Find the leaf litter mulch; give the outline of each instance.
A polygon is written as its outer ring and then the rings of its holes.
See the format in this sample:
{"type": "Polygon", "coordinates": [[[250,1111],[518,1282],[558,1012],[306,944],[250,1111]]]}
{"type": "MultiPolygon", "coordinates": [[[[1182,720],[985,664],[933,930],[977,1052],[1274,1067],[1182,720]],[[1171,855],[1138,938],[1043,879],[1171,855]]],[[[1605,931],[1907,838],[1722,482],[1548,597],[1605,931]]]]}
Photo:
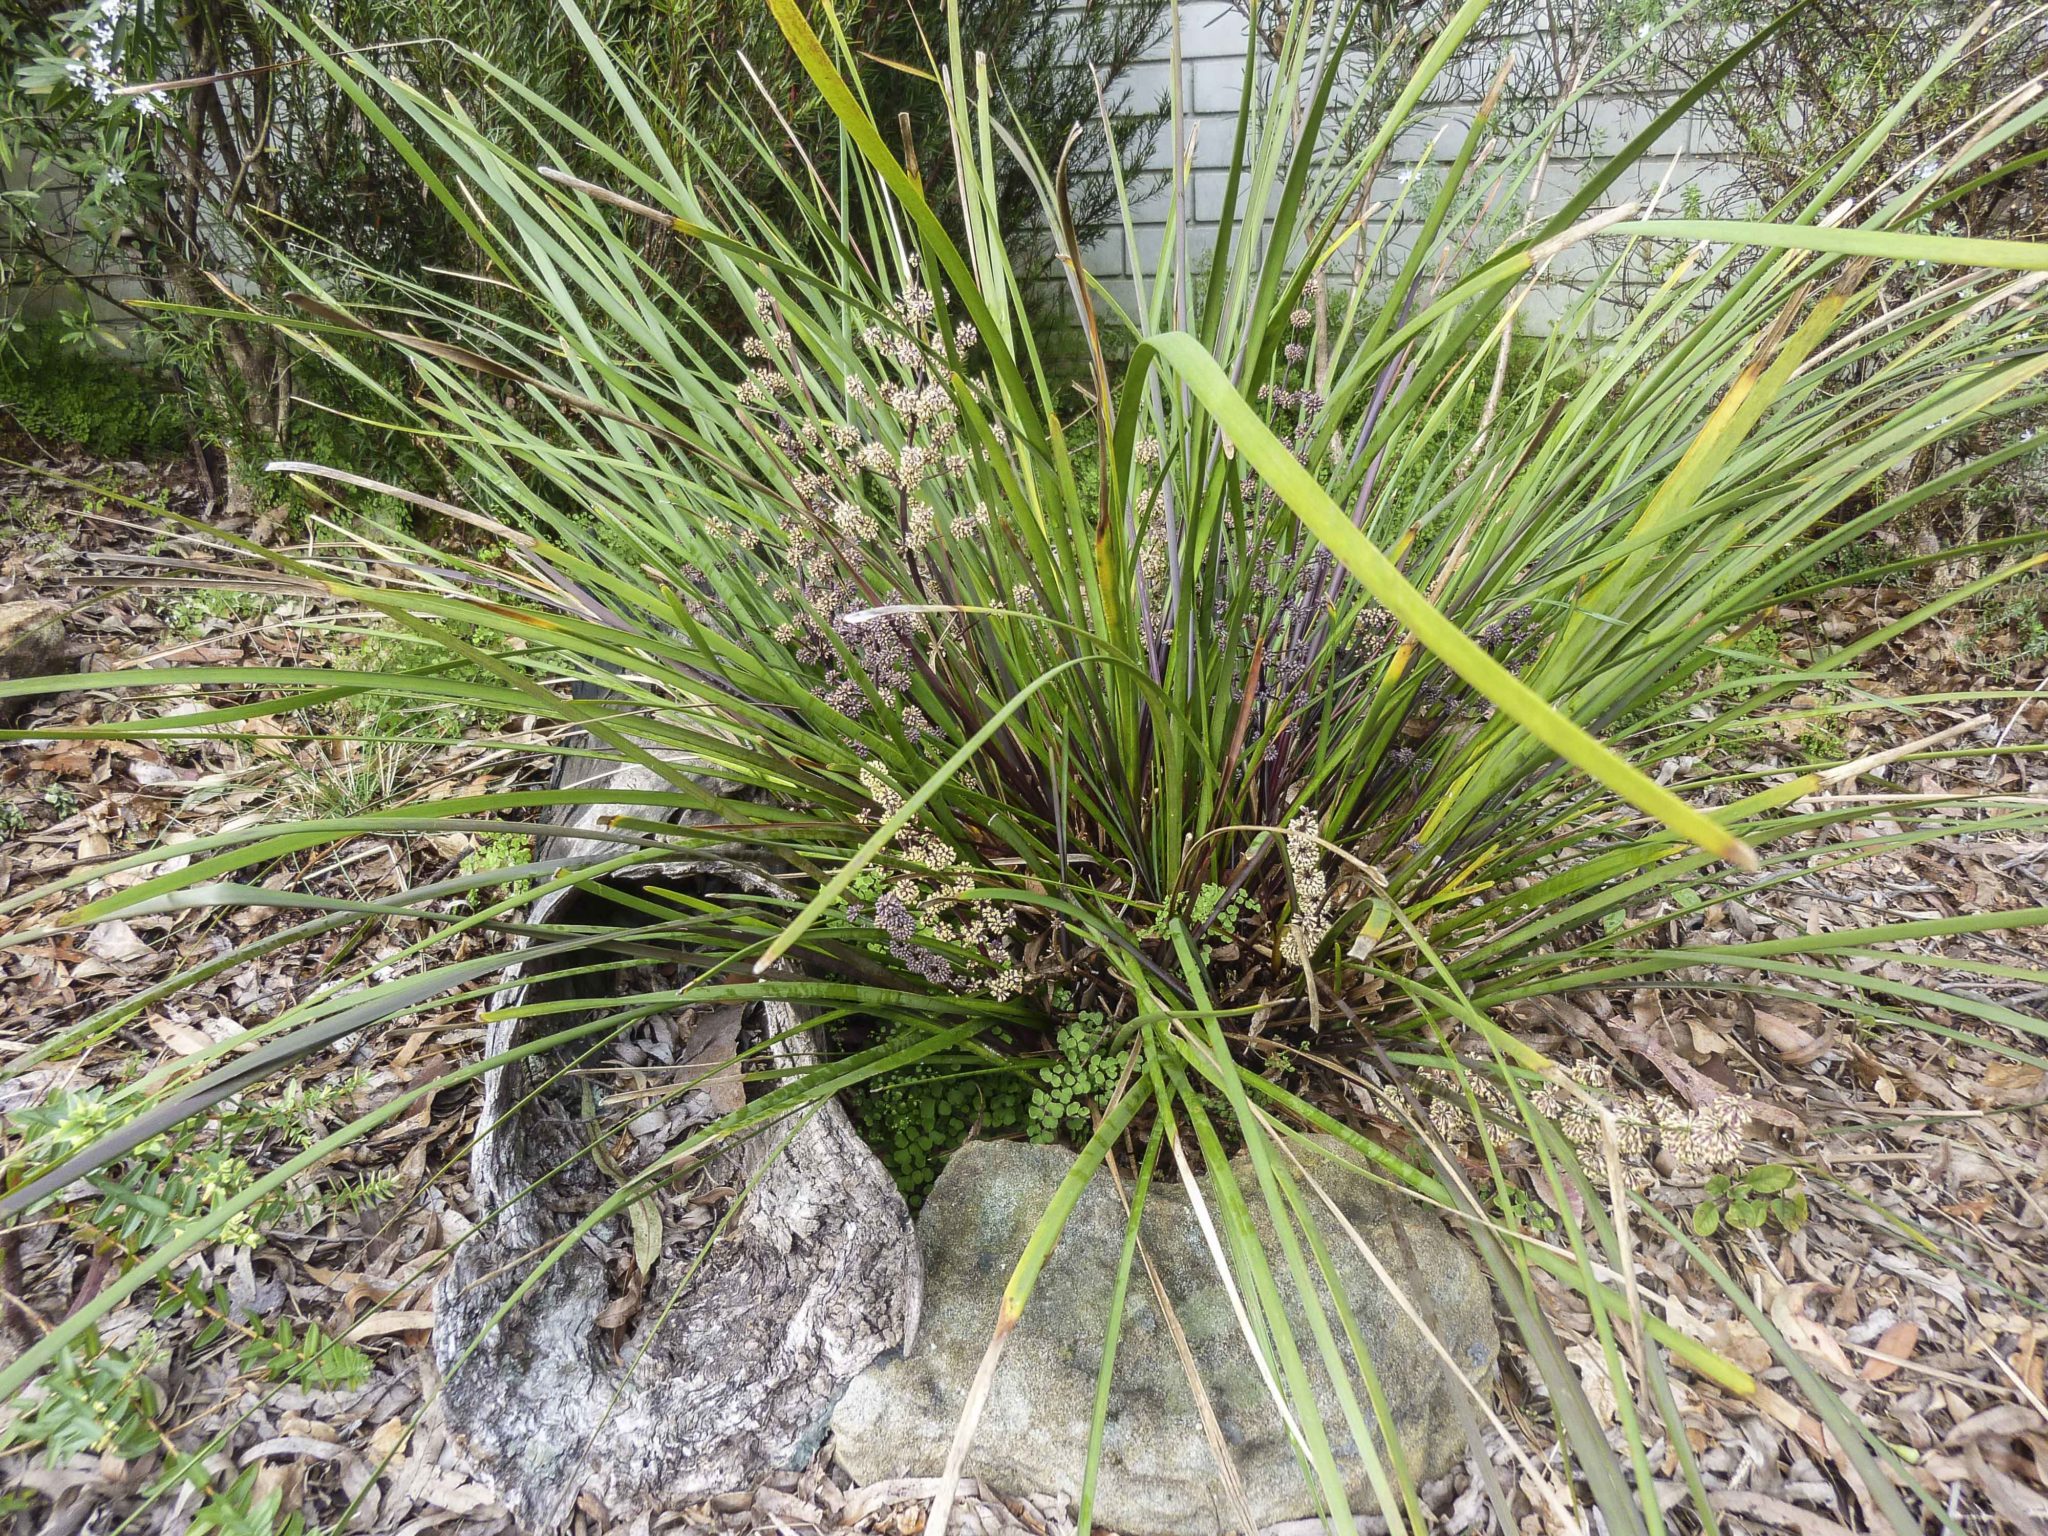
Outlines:
{"type": "MultiPolygon", "coordinates": [[[[1874,954],[1856,963],[1924,995],[1914,1007],[1929,1029],[1864,1029],[1812,994],[1743,1001],[1678,991],[1581,993],[1516,1019],[1538,1047],[1658,1087],[1697,1073],[1766,1107],[1745,1149],[1750,1184],[1655,1187],[1674,1223],[1716,1228],[1701,1244],[1963,1530],[2048,1536],[2048,1088],[2039,1069],[1953,1038],[1972,1023],[1942,1002],[1971,996],[2047,1019],[2048,934],[2017,931],[1900,943],[1915,962],[1874,954]],[[1788,1227],[1777,1215],[1796,1194],[1806,1214],[1788,1227]]],[[[255,1245],[220,1244],[187,1261],[177,1306],[124,1305],[100,1329],[100,1344],[134,1363],[139,1422],[101,1442],[50,1406],[0,1408],[0,1517],[26,1532],[164,1531],[280,1528],[286,1520],[396,1536],[483,1536],[510,1523],[437,1421],[428,1341],[435,1278],[480,1214],[465,1181],[475,1096],[466,1085],[433,1094],[294,1186],[255,1245]],[[199,1450],[206,1477],[149,1503],[168,1457],[199,1450]],[[18,1447],[55,1429],[62,1456],[18,1447]]],[[[347,748],[324,719],[258,726],[197,743],[31,738],[0,744],[0,898],[131,853],[261,822],[281,807],[386,805],[531,783],[530,760],[447,719],[389,721],[383,747],[347,748]]],[[[23,1071],[13,1065],[66,1029],[189,966],[289,927],[300,914],[277,908],[139,918],[35,936],[78,904],[134,884],[160,867],[103,874],[0,920],[0,1109],[10,1119],[232,1038],[364,960],[353,928],[276,949],[144,1008],[109,1040],[23,1071]]],[[[373,630],[290,592],[249,594],[245,580],[162,590],[164,560],[223,559],[164,520],[43,486],[26,471],[0,486],[0,602],[33,595],[66,601],[80,689],[36,704],[17,724],[29,732],[129,718],[121,694],[92,688],[92,674],[146,663],[399,665],[373,630]]],[[[1633,1230],[1642,1291],[1670,1322],[1758,1376],[1748,1399],[1674,1373],[1685,1431],[1724,1529],[1815,1536],[1886,1529],[1831,1432],[1815,1417],[1751,1323],[1679,1242],[1633,1230]]],[[[2048,839],[1976,832],[1960,811],[1951,834],[1843,865],[1842,831],[1812,838],[1800,877],[1738,901],[1665,913],[1670,941],[1697,947],[2048,903],[2048,839]]],[[[280,1165],[311,1139],[472,1059],[483,1035],[473,1005],[432,1008],[304,1064],[267,1106],[234,1110],[242,1177],[280,1165]]],[[[1859,685],[1874,694],[1926,697],[1990,685],[2035,692],[1983,719],[1961,705],[1919,708],[1910,740],[1949,731],[1956,751],[2048,740],[2048,671],[2006,654],[2011,638],[1947,614],[1891,646],[1859,685]]],[[[586,1501],[572,1517],[577,1531],[920,1531],[928,1482],[851,1487],[823,1461],[626,1527],[586,1501]]],[[[29,1310],[10,1313],[0,1356],[93,1297],[124,1264],[134,1244],[85,1201],[6,1240],[4,1288],[29,1310]]],[[[457,835],[357,838],[340,850],[282,860],[265,885],[381,898],[522,856],[457,835]]],[[[1831,788],[1889,813],[1956,789],[2048,806],[2048,759],[2005,751],[1913,763],[1831,788]]],[[[1445,1533],[1501,1529],[1552,1536],[1546,1507],[1497,1443],[1493,1478],[1470,1468],[1430,1491],[1445,1533]],[[1494,1519],[1488,1487],[1506,1487],[1514,1507],[1494,1519]]],[[[1539,1299],[1618,1449],[1623,1430],[1594,1323],[1576,1296],[1548,1286],[1539,1299]]],[[[1502,1363],[1503,1414],[1537,1464],[1556,1467],[1540,1372],[1513,1342],[1502,1363]]],[[[958,1529],[1042,1534],[1073,1529],[1061,1502],[968,1488],[958,1529]]],[[[1904,595],[1873,590],[1784,621],[1790,645],[1869,632],[1908,609],[1904,595]]],[[[52,465],[205,519],[204,488],[170,467],[52,465]]],[[[1830,756],[1866,757],[1909,739],[1877,711],[1833,717],[1830,756]]],[[[1755,770],[1803,760],[1814,744],[1776,738],[1723,744],[1730,765],[1755,770]]],[[[1685,1492],[1670,1447],[1653,1440],[1649,1459],[1673,1502],[1685,1492]]],[[[657,1071],[661,1041],[634,1038],[615,1071],[657,1071]]],[[[375,939],[392,950],[411,936],[401,924],[375,939]]]]}

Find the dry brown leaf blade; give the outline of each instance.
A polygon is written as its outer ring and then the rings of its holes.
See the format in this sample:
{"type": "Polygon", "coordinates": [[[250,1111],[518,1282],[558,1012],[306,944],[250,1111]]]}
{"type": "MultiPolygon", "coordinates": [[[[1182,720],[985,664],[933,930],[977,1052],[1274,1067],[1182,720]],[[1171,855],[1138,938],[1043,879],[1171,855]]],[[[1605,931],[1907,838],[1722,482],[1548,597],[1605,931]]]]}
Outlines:
{"type": "Polygon", "coordinates": [[[1833,1042],[1820,1008],[1774,999],[1768,1006],[1755,1008],[1755,1023],[1758,1034],[1784,1064],[1795,1067],[1809,1065],[1828,1052],[1833,1042]],[[1810,1009],[1811,1019],[1803,1018],[1810,1009]]]}
{"type": "Polygon", "coordinates": [[[1876,1383],[1893,1376],[1911,1357],[1919,1339],[1919,1325],[1909,1320],[1901,1320],[1891,1325],[1878,1340],[1872,1355],[1865,1363],[1860,1376],[1867,1382],[1876,1383]]]}

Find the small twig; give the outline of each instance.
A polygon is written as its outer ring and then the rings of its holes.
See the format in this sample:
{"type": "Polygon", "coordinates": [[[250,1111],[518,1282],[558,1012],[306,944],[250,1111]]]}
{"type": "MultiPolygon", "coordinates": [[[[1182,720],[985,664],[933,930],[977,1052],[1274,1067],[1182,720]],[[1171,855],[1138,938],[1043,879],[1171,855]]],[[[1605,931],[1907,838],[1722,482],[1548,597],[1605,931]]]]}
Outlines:
{"type": "Polygon", "coordinates": [[[1914,755],[1979,729],[1992,723],[1993,717],[1987,714],[1978,714],[1964,721],[1928,736],[1900,744],[1821,772],[1816,775],[1819,788],[1830,789],[1836,784],[1849,783],[1905,757],[1914,755]]]}
{"type": "Polygon", "coordinates": [[[20,1252],[21,1228],[16,1224],[0,1232],[0,1326],[24,1343],[32,1343],[48,1327],[23,1298],[25,1287],[20,1252]]]}
{"type": "MultiPolygon", "coordinates": [[[[1993,751],[1986,760],[1983,772],[1984,782],[1991,783],[1995,776],[1995,768],[2000,750],[2033,699],[2021,700],[1993,742],[1993,751]]],[[[2041,682],[2034,688],[2034,693],[2038,698],[2048,687],[2048,676],[2044,676],[2041,682]]]]}

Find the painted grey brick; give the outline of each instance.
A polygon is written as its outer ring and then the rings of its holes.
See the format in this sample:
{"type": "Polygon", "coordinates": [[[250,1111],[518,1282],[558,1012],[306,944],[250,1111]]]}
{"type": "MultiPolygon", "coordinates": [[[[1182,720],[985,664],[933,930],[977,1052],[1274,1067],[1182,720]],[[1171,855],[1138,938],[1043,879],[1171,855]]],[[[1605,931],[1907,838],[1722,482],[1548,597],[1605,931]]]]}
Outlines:
{"type": "MultiPolygon", "coordinates": [[[[1222,0],[1185,0],[1181,13],[1185,128],[1193,143],[1193,178],[1185,188],[1193,249],[1203,256],[1212,251],[1235,132],[1247,35],[1245,18],[1222,0]]],[[[1452,161],[1507,47],[1527,57],[1546,43],[1538,37],[1478,38],[1418,116],[1397,137],[1369,196],[1390,205],[1402,193],[1402,176],[1422,176],[1396,219],[1383,209],[1376,215],[1370,232],[1389,231],[1379,276],[1399,266],[1427,209],[1428,176],[1452,161]]],[[[1506,228],[1522,218],[1544,219],[1568,204],[1599,156],[1613,152],[1654,121],[1663,104],[1612,93],[1580,103],[1557,142],[1533,199],[1526,181],[1532,160],[1507,174],[1493,205],[1506,228]]],[[[1669,191],[1659,212],[1671,217],[1685,211],[1687,188],[1711,211],[1733,212],[1742,196],[1734,168],[1714,158],[1726,136],[1695,116],[1668,129],[1654,158],[1630,169],[1600,200],[1600,207],[1646,198],[1669,172],[1669,191]]],[[[1602,297],[1579,311],[1580,285],[1597,280],[1604,264],[1625,243],[1611,241],[1569,251],[1552,266],[1552,289],[1532,293],[1525,302],[1523,321],[1535,325],[1618,320],[1624,311],[1602,297]]],[[[1167,238],[1168,187],[1163,179],[1133,209],[1141,269],[1155,273],[1167,238]]],[[[1130,287],[1131,262],[1120,228],[1103,237],[1087,255],[1093,271],[1130,287]]],[[[1133,101],[1150,102],[1165,89],[1171,71],[1165,39],[1129,80],[1133,101]]],[[[1271,101],[1273,67],[1262,61],[1256,89],[1267,111],[1285,106],[1271,101]]],[[[1175,146],[1162,134],[1149,161],[1154,170],[1172,166],[1175,146]]],[[[1482,165],[1480,175],[1501,175],[1497,165],[1482,165]]]]}
{"type": "MultiPolygon", "coordinates": [[[[1242,60],[1249,37],[1246,17],[1220,0],[1186,0],[1181,7],[1181,50],[1184,60],[1224,59],[1236,63],[1242,60]]],[[[1166,57],[1167,44],[1163,38],[1159,50],[1166,57]]]]}

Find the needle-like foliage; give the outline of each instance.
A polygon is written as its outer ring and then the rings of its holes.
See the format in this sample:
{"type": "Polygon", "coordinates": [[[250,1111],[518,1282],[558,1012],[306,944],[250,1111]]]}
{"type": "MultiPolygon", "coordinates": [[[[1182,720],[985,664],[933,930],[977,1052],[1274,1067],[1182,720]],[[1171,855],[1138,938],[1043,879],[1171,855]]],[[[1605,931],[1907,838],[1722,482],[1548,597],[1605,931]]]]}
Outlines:
{"type": "MultiPolygon", "coordinates": [[[[415,388],[388,409],[449,460],[459,508],[382,484],[367,466],[279,466],[325,486],[399,493],[488,532],[485,553],[388,540],[330,559],[274,557],[287,577],[379,614],[441,648],[449,664],[403,674],[183,669],[99,680],[258,693],[160,728],[221,730],[341,694],[388,692],[577,726],[662,781],[598,864],[521,866],[532,889],[487,907],[298,898],[309,937],[370,916],[424,924],[399,955],[248,1031],[247,1052],[139,1085],[132,1124],[83,1157],[105,1157],[336,1039],[451,994],[487,993],[501,961],[445,958],[458,936],[484,925],[587,963],[591,938],[522,922],[526,901],[714,844],[770,867],[787,898],[623,909],[616,940],[668,946],[708,999],[783,995],[875,1026],[690,1146],[942,1050],[1051,1036],[1080,1007],[1100,1014],[1121,1076],[992,1324],[992,1366],[1081,1183],[1114,1157],[1146,1184],[1245,1148],[1255,1180],[1221,1179],[1216,1242],[1323,1505],[1346,1518],[1352,1457],[1396,1530],[1420,1522],[1412,1481],[1371,1430],[1383,1406],[1341,1304],[1296,1341],[1282,1292],[1316,1295],[1340,1244],[1300,1138],[1322,1132],[1401,1188],[1463,1217],[1550,1392],[1573,1471],[1526,1467],[1554,1518],[1596,1502],[1612,1532],[1662,1531],[1657,1434],[1697,1495],[1668,1362],[1740,1394],[1755,1385],[1645,1304],[1628,1235],[1664,1218],[1618,1171],[1652,1143],[1701,1159],[1742,1139],[1727,1106],[1638,1114],[1594,1070],[1568,1074],[1516,1036],[1517,1010],[1582,989],[1626,984],[1763,994],[1808,988],[1867,1025],[1911,1025],[1929,990],[1840,964],[1892,943],[2048,919],[2023,911],[1690,949],[1663,918],[1803,872],[1807,839],[1864,813],[1815,796],[1873,763],[1750,773],[1730,754],[1915,622],[1908,619],[1795,669],[1757,659],[1742,638],[1777,602],[1826,600],[1846,548],[2027,443],[1902,493],[1887,472],[2042,400],[2044,246],[1942,236],[1942,208],[2048,110],[2019,96],[1959,127],[1941,172],[1843,203],[1884,143],[1885,123],[1764,219],[1710,224],[1602,202],[1691,104],[1686,97],[1553,214],[1533,212],[1546,139],[1499,140],[1482,111],[1438,186],[1373,205],[1374,168],[1433,79],[1484,18],[1483,0],[1454,9],[1383,120],[1357,122],[1336,87],[1344,15],[1289,20],[1277,58],[1249,56],[1213,255],[1194,238],[1186,103],[1172,102],[1166,248],[1115,294],[1082,273],[1060,147],[1019,143],[999,117],[987,66],[954,35],[933,39],[950,163],[906,165],[867,111],[852,52],[787,0],[769,4],[844,139],[830,183],[796,144],[756,143],[805,214],[796,228],[761,216],[645,93],[563,1],[638,138],[607,145],[482,63],[508,143],[329,38],[302,37],[476,245],[472,297],[386,275],[367,302],[307,288],[284,326],[347,369],[333,338],[380,334],[411,361],[415,388]],[[1661,277],[1602,346],[1515,335],[1516,312],[1558,257],[1592,249],[1661,277]],[[1451,1151],[1462,1124],[1528,1140],[1567,1235],[1538,1242],[1451,1151]],[[1584,1294],[1629,1438],[1613,1450],[1534,1300],[1537,1269],[1584,1294]],[[1062,258],[1091,370],[1078,384],[1047,371],[1017,253],[1047,239],[1062,258]],[[647,221],[672,230],[751,319],[740,335],[701,325],[686,293],[640,255],[647,221]],[[1004,228],[993,191],[1009,158],[1032,168],[1045,227],[1004,228]],[[1374,278],[1389,212],[1420,233],[1389,279],[1374,278]],[[1339,1384],[1344,1423],[1320,1422],[1305,1372],[1318,1360],[1339,1384]],[[1894,306],[1885,280],[1904,261],[1950,273],[1894,306]],[[1286,1261],[1275,1269],[1252,1236],[1254,1207],[1270,1212],[1286,1261]],[[1362,1109],[1408,1132],[1405,1155],[1363,1131],[1362,1109]]],[[[86,906],[77,918],[247,902],[250,872],[370,833],[506,827],[505,815],[608,798],[573,789],[457,798],[326,821],[280,821],[178,845],[187,863],[86,906]]],[[[1785,1361],[1888,1517],[1918,1526],[1876,1441],[1789,1350],[1785,1361]]],[[[167,1245],[0,1372],[7,1391],[175,1258],[167,1245]]],[[[1991,1002],[1946,997],[1999,1051],[2026,1056],[2040,1022],[1991,1002]]],[[[1980,549],[1992,572],[1951,603],[2044,559],[2012,539],[1980,549]]],[[[1870,851],[1941,834],[1897,811],[1870,851]]],[[[18,1210],[76,1177],[78,1158],[15,1193],[18,1210]]],[[[2039,808],[1985,804],[1979,828],[2038,823],[2039,808]]],[[[100,1018],[40,1056],[104,1035],[121,1017],[100,1018]]],[[[1965,35],[1915,90],[1967,57],[1965,35]]]]}

